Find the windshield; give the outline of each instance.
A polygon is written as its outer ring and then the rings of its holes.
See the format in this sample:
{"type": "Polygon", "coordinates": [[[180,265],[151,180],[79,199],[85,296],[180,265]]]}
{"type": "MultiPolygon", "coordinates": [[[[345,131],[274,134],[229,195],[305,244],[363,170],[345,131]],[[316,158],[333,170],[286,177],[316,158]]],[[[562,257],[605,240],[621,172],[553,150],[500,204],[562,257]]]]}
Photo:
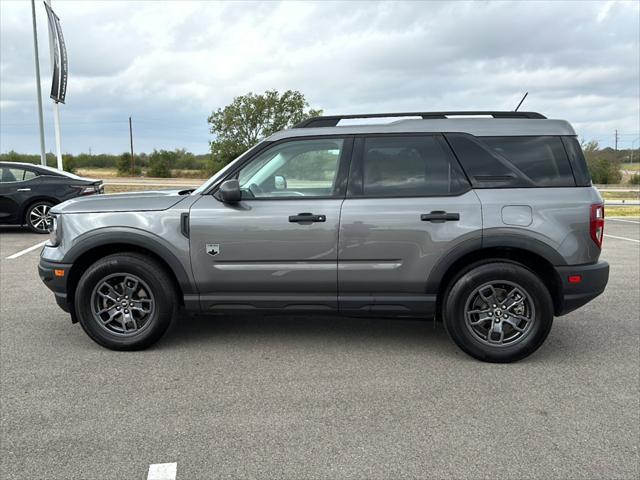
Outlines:
{"type": "Polygon", "coordinates": [[[239,161],[247,155],[254,151],[264,143],[260,142],[253,147],[248,150],[232,161],[216,173],[200,186],[190,194],[195,195],[201,194],[207,190],[213,185],[221,178],[239,161]]]}

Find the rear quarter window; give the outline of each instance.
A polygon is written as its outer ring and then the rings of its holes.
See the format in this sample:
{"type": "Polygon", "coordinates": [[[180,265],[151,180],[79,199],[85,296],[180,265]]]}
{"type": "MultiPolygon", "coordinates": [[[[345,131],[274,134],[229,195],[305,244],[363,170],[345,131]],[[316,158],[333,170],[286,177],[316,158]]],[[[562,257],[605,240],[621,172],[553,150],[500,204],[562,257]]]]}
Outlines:
{"type": "Polygon", "coordinates": [[[591,178],[582,149],[576,137],[561,137],[569,158],[577,186],[590,186],[592,182],[591,178]]]}
{"type": "Polygon", "coordinates": [[[525,137],[482,137],[481,140],[499,155],[503,157],[521,171],[539,187],[575,186],[575,182],[568,158],[560,137],[550,136],[530,136],[525,137]]]}
{"type": "Polygon", "coordinates": [[[576,183],[569,159],[561,138],[557,136],[503,136],[477,137],[467,134],[445,134],[466,173],[473,183],[475,188],[515,188],[538,187],[575,187],[576,183]]]}

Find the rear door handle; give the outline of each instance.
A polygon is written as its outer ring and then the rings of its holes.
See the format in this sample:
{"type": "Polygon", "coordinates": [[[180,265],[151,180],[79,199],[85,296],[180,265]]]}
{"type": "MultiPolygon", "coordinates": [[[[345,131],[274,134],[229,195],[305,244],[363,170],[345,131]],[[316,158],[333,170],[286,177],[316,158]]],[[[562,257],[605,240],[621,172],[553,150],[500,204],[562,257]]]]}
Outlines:
{"type": "Polygon", "coordinates": [[[308,222],[326,222],[326,215],[315,215],[311,213],[300,213],[298,214],[289,216],[289,222],[303,223],[308,222]]]}
{"type": "Polygon", "coordinates": [[[448,221],[457,221],[461,218],[459,213],[448,213],[444,211],[432,211],[427,214],[421,214],[420,221],[428,221],[434,223],[442,223],[448,221]]]}
{"type": "Polygon", "coordinates": [[[29,188],[20,188],[16,190],[19,192],[27,192],[32,190],[29,188]]]}

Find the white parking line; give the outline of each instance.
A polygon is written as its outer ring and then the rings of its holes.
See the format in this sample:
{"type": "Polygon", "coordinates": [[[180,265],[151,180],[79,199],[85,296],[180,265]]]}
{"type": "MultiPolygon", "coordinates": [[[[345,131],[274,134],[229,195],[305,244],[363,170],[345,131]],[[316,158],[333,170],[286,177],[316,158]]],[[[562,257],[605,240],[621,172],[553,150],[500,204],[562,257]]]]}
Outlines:
{"type": "Polygon", "coordinates": [[[175,480],[177,472],[177,463],[150,464],[147,479],[148,480],[175,480]]]}
{"type": "Polygon", "coordinates": [[[640,221],[637,221],[625,219],[614,217],[610,217],[606,218],[606,221],[610,221],[608,220],[623,222],[627,223],[640,224],[640,221]]]}
{"type": "Polygon", "coordinates": [[[47,241],[42,242],[32,246],[6,257],[6,259],[10,259],[9,260],[17,258],[25,254],[44,246],[47,241]]]}
{"type": "Polygon", "coordinates": [[[640,243],[640,240],[633,239],[625,237],[616,236],[607,234],[604,234],[605,238],[606,237],[617,239],[624,240],[636,243],[640,243]]]}

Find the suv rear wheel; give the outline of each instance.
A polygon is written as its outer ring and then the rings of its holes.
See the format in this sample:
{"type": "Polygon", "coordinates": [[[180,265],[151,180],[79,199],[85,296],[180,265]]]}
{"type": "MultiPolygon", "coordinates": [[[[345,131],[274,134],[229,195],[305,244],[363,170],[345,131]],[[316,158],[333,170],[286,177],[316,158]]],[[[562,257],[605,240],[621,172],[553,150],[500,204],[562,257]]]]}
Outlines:
{"type": "Polygon", "coordinates": [[[457,277],[445,298],[443,315],[445,327],[450,336],[461,349],[475,358],[491,362],[512,362],[523,358],[534,352],[545,341],[553,322],[553,306],[551,297],[546,287],[537,275],[522,265],[503,262],[492,262],[473,267],[457,277]]]}
{"type": "Polygon", "coordinates": [[[177,304],[176,291],[170,278],[162,266],[151,258],[135,253],[123,253],[108,256],[97,261],[86,270],[79,281],[75,297],[75,309],[81,326],[94,341],[105,347],[116,350],[137,350],[146,348],[158,341],[168,328],[177,312],[177,304]]]}

